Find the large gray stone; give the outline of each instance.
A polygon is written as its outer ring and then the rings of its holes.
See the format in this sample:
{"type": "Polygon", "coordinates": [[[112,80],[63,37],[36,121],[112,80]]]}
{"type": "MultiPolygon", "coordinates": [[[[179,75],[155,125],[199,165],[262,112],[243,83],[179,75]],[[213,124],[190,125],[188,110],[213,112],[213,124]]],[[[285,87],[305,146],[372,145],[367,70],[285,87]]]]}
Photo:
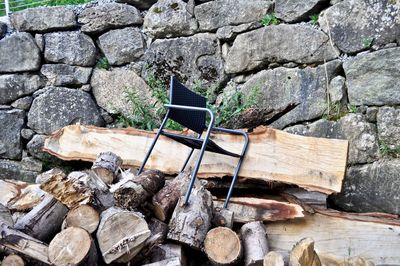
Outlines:
{"type": "Polygon", "coordinates": [[[128,100],[127,96],[129,92],[135,92],[144,102],[149,102],[151,98],[151,93],[150,89],[143,79],[134,72],[134,71],[122,68],[113,68],[110,72],[102,69],[95,69],[92,76],[91,81],[92,91],[98,105],[104,109],[109,113],[121,113],[128,117],[133,112],[132,103],[128,100]]]}
{"type": "Polygon", "coordinates": [[[221,40],[229,41],[235,39],[238,34],[255,29],[259,28],[262,26],[260,22],[256,21],[258,22],[255,22],[247,23],[236,26],[226,26],[219,28],[216,32],[217,37],[221,40]]]}
{"type": "Polygon", "coordinates": [[[334,204],[347,211],[364,212],[384,212],[396,214],[400,214],[400,189],[400,159],[393,160],[386,160],[374,162],[373,164],[350,167],[347,172],[341,193],[332,197],[334,204]]]}
{"type": "Polygon", "coordinates": [[[160,40],[156,40],[145,53],[145,60],[146,66],[144,69],[143,77],[149,73],[153,73],[158,78],[168,82],[170,74],[177,75],[178,79],[190,86],[196,81],[201,81],[204,86],[219,85],[227,80],[223,68],[223,60],[221,54],[221,49],[219,41],[214,34],[203,33],[188,37],[160,40]]]}
{"type": "Polygon", "coordinates": [[[11,15],[11,21],[15,28],[19,31],[46,32],[50,31],[71,29],[77,26],[76,17],[72,9],[68,7],[47,7],[31,8],[16,12],[11,15]]]}
{"type": "Polygon", "coordinates": [[[338,47],[342,51],[346,53],[354,53],[367,48],[371,40],[374,45],[382,45],[393,42],[398,38],[400,29],[399,10],[400,7],[397,1],[387,0],[345,0],[327,9],[320,14],[319,23],[325,32],[330,32],[333,41],[338,47]]]}
{"type": "Polygon", "coordinates": [[[5,75],[0,75],[0,104],[8,104],[23,96],[31,94],[41,88],[44,87],[45,83],[43,79],[39,75],[29,74],[9,74],[5,75]]]}
{"type": "Polygon", "coordinates": [[[92,39],[88,36],[82,33],[75,31],[68,32],[62,32],[48,33],[44,35],[45,41],[45,46],[44,55],[45,59],[49,62],[61,63],[73,65],[84,66],[93,66],[96,61],[96,55],[97,51],[92,39]]]}
{"type": "Polygon", "coordinates": [[[27,149],[29,153],[32,157],[43,161],[47,163],[54,163],[61,162],[61,160],[54,156],[44,151],[43,150],[45,140],[48,136],[44,135],[37,134],[33,136],[33,137],[28,143],[27,145],[27,149]]]}
{"type": "Polygon", "coordinates": [[[140,13],[135,7],[128,5],[124,4],[112,3],[108,3],[85,9],[78,17],[78,22],[82,24],[81,31],[88,33],[100,33],[105,31],[109,29],[134,25],[139,25],[143,23],[143,19],[140,14],[140,13]]]}
{"type": "Polygon", "coordinates": [[[274,2],[266,0],[254,0],[250,1],[246,0],[215,0],[196,6],[194,10],[195,16],[199,23],[199,30],[204,31],[212,31],[224,26],[233,25],[237,25],[261,20],[270,10],[274,2]]]}
{"type": "Polygon", "coordinates": [[[127,3],[127,4],[135,6],[136,8],[144,10],[145,9],[149,9],[153,4],[157,2],[157,0],[116,0],[116,2],[121,3],[127,3]]]}
{"type": "Polygon", "coordinates": [[[400,67],[400,48],[392,48],[377,51],[372,53],[358,55],[350,60],[344,62],[343,67],[345,71],[346,79],[346,83],[348,90],[348,95],[350,104],[357,105],[393,105],[400,104],[400,74],[398,70],[400,67]]]}
{"type": "MultiPolygon", "coordinates": [[[[381,145],[384,145],[393,150],[400,149],[400,110],[393,107],[383,107],[378,110],[377,116],[377,122],[378,134],[381,145]]],[[[398,153],[399,157],[400,157],[400,152],[398,153]]]]}
{"type": "Polygon", "coordinates": [[[0,110],[0,158],[15,159],[20,159],[22,155],[22,148],[21,137],[20,133],[22,128],[24,124],[25,112],[21,110],[11,109],[13,110],[0,110]]]}
{"type": "Polygon", "coordinates": [[[40,67],[41,58],[40,51],[33,37],[28,33],[15,33],[0,40],[0,56],[1,60],[0,69],[0,73],[20,72],[25,71],[37,71],[40,67]]]}
{"type": "Polygon", "coordinates": [[[49,84],[57,86],[74,85],[81,85],[89,83],[89,79],[92,71],[92,68],[87,67],[83,67],[73,66],[62,64],[43,64],[41,70],[41,74],[45,76],[48,80],[49,84]]]}
{"type": "Polygon", "coordinates": [[[308,67],[303,69],[295,68],[286,68],[280,67],[270,70],[264,70],[251,77],[242,87],[242,91],[245,95],[249,95],[253,90],[259,90],[259,94],[257,98],[257,108],[268,110],[283,110],[291,104],[299,104],[295,108],[272,124],[272,126],[279,128],[298,122],[311,120],[321,116],[327,108],[326,95],[326,75],[332,80],[341,63],[335,60],[324,65],[314,68],[308,67]]]}
{"type": "Polygon", "coordinates": [[[36,176],[41,173],[40,172],[32,171],[26,169],[25,165],[21,162],[17,161],[5,160],[0,160],[0,179],[12,179],[19,180],[31,183],[34,183],[36,176]]]}
{"type": "Polygon", "coordinates": [[[11,104],[12,107],[23,110],[28,111],[30,107],[33,100],[33,97],[29,96],[27,96],[18,99],[11,104]]]}
{"type": "Polygon", "coordinates": [[[96,104],[88,93],[78,90],[70,89],[59,87],[53,87],[36,97],[33,102],[30,110],[28,114],[28,126],[38,133],[45,134],[49,134],[64,126],[77,123],[94,125],[98,126],[102,126],[104,123],[96,104]]]}
{"type": "Polygon", "coordinates": [[[227,73],[236,73],[253,70],[274,62],[279,63],[293,62],[300,63],[319,63],[331,60],[337,57],[337,50],[331,46],[328,36],[323,32],[306,25],[276,25],[262,28],[249,32],[238,35],[234,42],[232,47],[229,52],[226,61],[225,69],[227,73]]]}
{"type": "Polygon", "coordinates": [[[145,44],[142,34],[138,28],[128,27],[128,28],[113,30],[107,32],[99,37],[99,47],[106,57],[111,65],[120,65],[129,63],[139,58],[144,54],[145,44]]]}
{"type": "Polygon", "coordinates": [[[348,164],[359,164],[372,162],[378,159],[378,139],[375,125],[366,121],[365,117],[360,114],[349,114],[336,121],[328,121],[323,119],[307,125],[298,125],[285,129],[287,132],[301,135],[325,138],[345,139],[349,140],[348,164]]]}
{"type": "Polygon", "coordinates": [[[144,18],[143,29],[145,33],[154,38],[166,38],[182,36],[193,35],[198,28],[196,20],[191,16],[187,10],[187,4],[180,0],[160,0],[155,4],[153,5],[144,18]]]}
{"type": "Polygon", "coordinates": [[[275,8],[274,10],[277,18],[289,23],[299,21],[304,19],[309,20],[309,16],[319,12],[322,4],[326,2],[326,0],[275,0],[275,8]]]}

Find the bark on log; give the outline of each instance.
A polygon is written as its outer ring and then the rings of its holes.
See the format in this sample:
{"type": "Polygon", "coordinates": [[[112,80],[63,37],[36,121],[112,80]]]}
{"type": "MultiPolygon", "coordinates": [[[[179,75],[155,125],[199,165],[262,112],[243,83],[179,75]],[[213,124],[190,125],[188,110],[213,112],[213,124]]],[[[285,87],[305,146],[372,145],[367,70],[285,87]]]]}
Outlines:
{"type": "Polygon", "coordinates": [[[148,223],[149,229],[150,230],[152,235],[156,235],[159,234],[160,236],[160,243],[164,242],[165,238],[166,239],[168,231],[168,225],[165,223],[155,218],[151,218],[148,223]]]}
{"type": "Polygon", "coordinates": [[[145,220],[137,213],[123,210],[118,208],[113,207],[101,213],[101,220],[97,232],[97,238],[100,249],[105,262],[108,264],[114,261],[121,262],[128,262],[143,248],[145,240],[149,238],[151,233],[145,220]]]}
{"type": "Polygon", "coordinates": [[[44,196],[45,192],[40,189],[39,185],[26,183],[26,182],[14,180],[0,180],[0,203],[7,207],[9,210],[16,211],[25,211],[31,209],[35,206],[41,202],[44,196]]]}
{"type": "Polygon", "coordinates": [[[9,210],[2,204],[0,204],[0,222],[3,222],[9,226],[12,227],[14,226],[14,222],[12,218],[12,216],[9,210]]]}
{"type": "Polygon", "coordinates": [[[162,244],[154,248],[154,249],[149,256],[149,262],[147,263],[154,262],[160,262],[169,259],[175,258],[179,258],[181,265],[186,265],[186,258],[184,250],[182,246],[178,244],[166,243],[168,244],[162,244]]]}
{"type": "Polygon", "coordinates": [[[264,225],[260,222],[251,222],[247,223],[241,227],[240,232],[243,243],[244,249],[244,265],[249,266],[262,265],[264,257],[269,251],[265,230],[264,225]]]}
{"type": "Polygon", "coordinates": [[[93,240],[87,231],[81,228],[75,227],[70,227],[56,235],[50,243],[48,249],[49,259],[52,264],[57,266],[68,265],[86,265],[88,266],[97,265],[97,254],[96,247],[93,240]]]}
{"type": "Polygon", "coordinates": [[[98,212],[92,207],[88,205],[81,205],[69,211],[65,219],[65,226],[66,228],[71,227],[79,227],[85,229],[88,233],[92,233],[96,230],[98,226],[100,221],[100,217],[98,212]]]}
{"type": "Polygon", "coordinates": [[[101,152],[97,157],[91,169],[99,178],[101,178],[104,183],[108,184],[112,184],[117,174],[119,168],[122,164],[122,160],[119,156],[112,152],[101,152]]]}
{"type": "Polygon", "coordinates": [[[264,257],[263,266],[283,266],[285,265],[283,256],[279,253],[274,251],[271,251],[264,257]]]}
{"type": "Polygon", "coordinates": [[[206,238],[204,242],[204,250],[208,257],[211,262],[215,265],[233,265],[239,262],[241,258],[243,250],[242,247],[241,242],[237,234],[232,230],[226,227],[216,227],[208,232],[206,238]]]}
{"type": "MultiPolygon", "coordinates": [[[[348,141],[300,136],[265,127],[259,127],[249,134],[250,144],[240,172],[240,177],[260,181],[277,181],[290,184],[295,184],[307,189],[326,193],[339,192],[341,188],[346,166],[348,141]]],[[[108,129],[79,125],[70,125],[52,134],[45,142],[44,149],[54,155],[67,160],[75,160],[79,159],[91,161],[95,160],[98,153],[104,151],[105,146],[108,150],[119,154],[124,161],[124,165],[138,167],[141,163],[156,133],[132,129],[108,129]]],[[[184,162],[190,149],[168,138],[161,136],[154,152],[147,164],[149,169],[157,169],[168,174],[176,174],[180,172],[180,167],[184,162]]],[[[202,166],[199,172],[199,177],[210,177],[232,175],[237,162],[236,158],[232,158],[213,153],[206,153],[202,161],[202,166]]],[[[226,150],[239,152],[242,146],[243,140],[242,136],[238,136],[221,133],[214,133],[211,137],[226,150]]],[[[191,156],[197,159],[197,151],[191,156]]]]}
{"type": "Polygon", "coordinates": [[[20,256],[13,254],[11,254],[4,258],[0,265],[3,266],[25,266],[25,262],[24,261],[20,256]]]}
{"type": "Polygon", "coordinates": [[[290,254],[290,265],[293,266],[300,266],[304,265],[315,266],[320,266],[322,265],[320,260],[317,254],[314,249],[314,243],[313,239],[309,238],[305,238],[301,240],[293,247],[293,248],[290,254]]]}
{"type": "Polygon", "coordinates": [[[19,219],[15,224],[15,228],[39,240],[46,242],[52,238],[56,233],[60,231],[61,224],[65,215],[68,211],[67,207],[58,201],[51,195],[46,195],[43,201],[32,209],[29,213],[19,219]]]}
{"type": "Polygon", "coordinates": [[[284,190],[279,194],[291,203],[297,204],[301,206],[304,210],[311,214],[315,213],[314,208],[316,207],[326,209],[327,207],[327,195],[319,192],[315,192],[307,191],[301,188],[289,188],[284,190]]]}
{"type": "Polygon", "coordinates": [[[182,172],[176,176],[173,180],[169,182],[159,191],[153,196],[152,201],[154,213],[155,217],[162,221],[168,221],[172,214],[176,206],[180,196],[181,192],[181,187],[186,185],[190,181],[189,177],[190,173],[188,172],[182,172]]]}
{"type": "Polygon", "coordinates": [[[230,228],[234,227],[233,226],[234,216],[234,212],[228,209],[219,207],[215,207],[213,211],[213,214],[212,223],[214,227],[222,226],[230,228]]]}

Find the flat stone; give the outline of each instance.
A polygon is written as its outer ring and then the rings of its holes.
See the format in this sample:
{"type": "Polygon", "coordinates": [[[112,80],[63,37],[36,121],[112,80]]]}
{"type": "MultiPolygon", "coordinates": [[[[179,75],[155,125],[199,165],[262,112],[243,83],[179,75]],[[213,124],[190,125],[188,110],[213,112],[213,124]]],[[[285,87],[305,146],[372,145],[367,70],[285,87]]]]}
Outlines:
{"type": "Polygon", "coordinates": [[[81,85],[89,83],[90,76],[93,68],[87,67],[72,66],[64,64],[43,64],[41,70],[41,74],[45,76],[48,80],[48,84],[56,86],[75,85],[81,85]]]}
{"type": "Polygon", "coordinates": [[[274,12],[275,10],[276,17],[288,23],[297,22],[303,20],[309,20],[309,16],[314,14],[319,13],[322,4],[326,2],[326,0],[275,0],[275,7],[274,12]]]}
{"type": "Polygon", "coordinates": [[[34,183],[36,176],[41,173],[39,172],[32,171],[26,170],[24,170],[23,167],[22,163],[18,161],[6,160],[1,160],[0,158],[0,179],[12,179],[24,181],[30,183],[34,183]]]}
{"type": "Polygon", "coordinates": [[[44,87],[45,83],[43,79],[39,75],[31,74],[7,74],[5,75],[0,75],[0,104],[8,104],[16,100],[21,97],[31,94],[43,87],[44,87]]]}
{"type": "Polygon", "coordinates": [[[23,110],[28,111],[30,107],[33,100],[33,97],[29,96],[27,96],[18,99],[11,104],[12,107],[23,110]]]}
{"type": "Polygon", "coordinates": [[[139,25],[143,23],[143,19],[139,11],[135,7],[128,5],[124,4],[112,3],[108,3],[85,9],[78,17],[78,22],[82,24],[81,31],[88,33],[100,33],[110,29],[120,28],[133,25],[139,25]]]}
{"type": "Polygon", "coordinates": [[[394,150],[398,149],[400,158],[400,110],[393,107],[381,107],[378,111],[376,118],[377,118],[377,122],[378,134],[381,145],[385,145],[388,148],[394,150]]]}
{"type": "Polygon", "coordinates": [[[348,96],[350,104],[355,105],[396,105],[400,104],[400,73],[396,70],[400,68],[400,48],[391,48],[370,53],[357,55],[357,56],[344,62],[343,66],[346,77],[346,83],[348,90],[348,96]]]}
{"type": "Polygon", "coordinates": [[[259,21],[269,12],[273,5],[273,1],[257,0],[248,1],[246,0],[216,0],[195,6],[194,12],[195,16],[199,23],[199,30],[204,31],[212,31],[224,26],[232,25],[237,25],[257,21],[259,21]]]}
{"type": "Polygon", "coordinates": [[[21,137],[26,140],[28,140],[28,141],[32,139],[32,138],[35,134],[36,133],[32,130],[28,128],[23,128],[21,131],[21,137]]]}
{"type": "Polygon", "coordinates": [[[104,123],[97,106],[90,94],[79,90],[71,89],[60,87],[51,87],[50,89],[36,97],[33,102],[30,110],[28,114],[28,126],[36,132],[42,134],[49,134],[67,125],[78,123],[90,125],[102,126],[104,123]]]}
{"type": "Polygon", "coordinates": [[[226,73],[238,73],[246,71],[250,71],[265,66],[270,63],[284,63],[289,62],[302,63],[320,63],[336,58],[338,54],[336,49],[331,46],[328,36],[321,31],[306,25],[282,25],[284,24],[265,27],[238,35],[234,42],[232,47],[229,52],[226,62],[225,69],[226,73]],[[306,45],[298,45],[300,43],[306,45]]]}
{"type": "Polygon", "coordinates": [[[24,157],[23,159],[22,157],[21,163],[22,169],[25,170],[35,172],[41,172],[43,167],[43,163],[39,160],[36,159],[32,157],[24,157]]]}
{"type": "Polygon", "coordinates": [[[95,46],[92,40],[89,36],[79,32],[75,31],[71,31],[69,32],[62,32],[46,33],[44,36],[45,40],[45,44],[44,57],[48,62],[61,63],[72,65],[83,66],[92,66],[95,64],[97,51],[95,46]]]}
{"type": "Polygon", "coordinates": [[[355,53],[367,49],[370,44],[381,46],[395,41],[398,37],[398,33],[400,29],[399,10],[400,7],[396,1],[386,0],[377,1],[373,0],[346,0],[332,6],[321,13],[319,17],[319,24],[323,30],[331,35],[333,43],[337,45],[340,50],[346,53],[355,53]]]}
{"type": "Polygon", "coordinates": [[[180,0],[160,0],[155,4],[153,5],[144,18],[143,29],[145,33],[153,38],[167,38],[183,36],[193,35],[198,27],[197,22],[187,10],[187,4],[180,0]]]}
{"type": "Polygon", "coordinates": [[[216,32],[218,39],[226,41],[230,41],[236,38],[238,34],[255,29],[259,28],[262,26],[260,22],[256,21],[256,22],[247,23],[236,26],[226,26],[219,28],[216,32]]]}
{"type": "Polygon", "coordinates": [[[0,69],[0,73],[20,72],[27,71],[35,71],[40,68],[41,58],[40,50],[36,44],[34,38],[28,33],[15,33],[7,37],[0,40],[0,56],[1,60],[0,69]]]}
{"type": "Polygon", "coordinates": [[[32,8],[26,9],[21,11],[13,12],[11,16],[11,21],[13,25],[18,31],[47,32],[49,31],[64,30],[70,29],[76,27],[77,25],[76,17],[72,9],[68,7],[56,6],[58,7],[46,7],[32,8]]]}
{"type": "Polygon", "coordinates": [[[145,43],[141,31],[137,28],[129,27],[123,29],[111,30],[104,34],[100,36],[98,41],[99,47],[106,57],[111,65],[120,65],[129,63],[143,56],[145,48],[145,43]]]}
{"type": "Polygon", "coordinates": [[[130,5],[132,5],[139,9],[143,10],[147,10],[148,9],[154,4],[158,1],[156,0],[118,0],[115,2],[122,3],[126,3],[130,5]]]}
{"type": "Polygon", "coordinates": [[[0,158],[13,159],[20,159],[22,155],[22,148],[21,137],[20,132],[24,124],[25,112],[21,110],[13,109],[11,110],[0,110],[0,124],[2,125],[0,128],[0,158]]]}
{"type": "Polygon", "coordinates": [[[331,80],[329,84],[328,93],[329,93],[330,101],[334,103],[339,102],[342,100],[345,94],[345,78],[341,76],[337,76],[331,80]]]}

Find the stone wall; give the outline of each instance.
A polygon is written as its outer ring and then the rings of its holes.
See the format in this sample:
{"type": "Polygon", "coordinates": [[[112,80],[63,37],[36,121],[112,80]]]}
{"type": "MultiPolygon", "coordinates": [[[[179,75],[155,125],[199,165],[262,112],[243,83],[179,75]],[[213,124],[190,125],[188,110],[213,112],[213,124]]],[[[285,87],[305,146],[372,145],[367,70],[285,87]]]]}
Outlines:
{"type": "MultiPolygon", "coordinates": [[[[381,211],[400,214],[400,90],[400,49],[398,45],[400,34],[400,18],[398,1],[384,0],[288,0],[245,0],[185,1],[177,0],[118,0],[97,2],[75,7],[54,7],[30,9],[12,14],[10,26],[0,22],[0,156],[0,178],[13,178],[31,181],[48,163],[58,161],[40,150],[46,135],[66,125],[78,122],[100,126],[115,126],[115,113],[128,114],[133,111],[125,96],[126,88],[134,89],[145,100],[151,100],[151,91],[145,81],[150,73],[166,82],[172,73],[189,86],[199,81],[207,86],[218,88],[217,103],[233,90],[239,90],[246,94],[256,87],[260,90],[256,100],[259,117],[264,118],[274,110],[284,110],[291,105],[297,105],[290,112],[273,122],[272,126],[292,133],[312,136],[349,139],[350,143],[348,169],[342,193],[331,197],[331,202],[342,209],[353,211],[381,211]],[[260,21],[269,13],[274,13],[280,24],[264,26],[260,21]],[[105,56],[112,67],[108,70],[96,67],[96,62],[105,56]],[[319,14],[319,19],[310,20],[310,15],[319,14]]],[[[265,124],[266,120],[261,119],[256,123],[265,124]]]]}

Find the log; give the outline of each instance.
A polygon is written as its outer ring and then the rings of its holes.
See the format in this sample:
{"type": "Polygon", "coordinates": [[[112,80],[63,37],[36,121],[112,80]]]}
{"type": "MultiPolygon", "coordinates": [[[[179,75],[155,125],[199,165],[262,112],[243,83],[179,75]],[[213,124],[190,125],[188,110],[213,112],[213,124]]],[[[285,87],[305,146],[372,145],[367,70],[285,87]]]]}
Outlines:
{"type": "Polygon", "coordinates": [[[96,234],[100,250],[105,262],[108,264],[115,261],[120,262],[128,262],[142,249],[146,240],[150,237],[151,233],[145,220],[137,213],[120,209],[118,208],[112,207],[102,213],[100,223],[96,234]]]}
{"type": "Polygon", "coordinates": [[[243,225],[240,230],[241,237],[243,242],[244,250],[244,266],[262,265],[264,257],[269,251],[264,225],[260,222],[251,222],[243,225]]]}
{"type": "Polygon", "coordinates": [[[318,192],[307,191],[301,188],[289,188],[284,190],[280,193],[281,196],[291,203],[297,204],[301,206],[303,209],[309,213],[315,213],[314,208],[315,207],[327,209],[327,195],[322,193],[318,192]]]}
{"type": "Polygon", "coordinates": [[[112,184],[114,180],[115,179],[119,168],[122,164],[122,160],[119,156],[112,152],[101,152],[97,157],[91,169],[104,183],[108,184],[112,184]]]}
{"type": "Polygon", "coordinates": [[[162,172],[155,170],[149,170],[142,173],[138,176],[133,176],[130,178],[126,178],[120,181],[116,184],[111,186],[110,190],[113,194],[115,201],[115,205],[125,209],[132,210],[138,207],[146,201],[146,199],[152,196],[159,190],[164,186],[165,180],[164,174],[162,172]]]}
{"type": "Polygon", "coordinates": [[[9,226],[12,227],[14,226],[14,222],[11,214],[9,210],[2,204],[0,204],[0,222],[3,222],[9,226]]]}
{"type": "Polygon", "coordinates": [[[95,245],[93,240],[87,231],[81,228],[75,227],[70,227],[57,234],[49,244],[48,253],[49,259],[52,264],[57,266],[68,265],[97,265],[97,253],[95,245]]]}
{"type": "Polygon", "coordinates": [[[186,265],[186,258],[184,250],[182,246],[178,244],[168,243],[166,244],[162,244],[154,248],[154,249],[149,256],[149,262],[147,263],[155,262],[159,262],[170,259],[174,258],[178,258],[181,264],[179,265],[186,265]]]}
{"type": "Polygon", "coordinates": [[[15,229],[19,230],[39,240],[46,242],[52,238],[56,233],[60,231],[61,224],[65,215],[68,211],[67,207],[58,201],[50,195],[46,195],[42,202],[36,206],[28,213],[24,216],[19,219],[15,224],[15,229]]]}
{"type": "Polygon", "coordinates": [[[23,259],[19,256],[15,254],[11,254],[4,258],[0,265],[3,266],[25,266],[25,263],[23,259]]]}
{"type": "Polygon", "coordinates": [[[62,170],[58,168],[54,168],[52,169],[47,171],[40,174],[36,177],[35,182],[36,184],[40,184],[44,183],[54,175],[62,175],[66,176],[66,175],[63,170],[62,170]]]}
{"type": "Polygon", "coordinates": [[[225,227],[216,227],[208,232],[206,238],[204,242],[204,250],[207,256],[211,262],[215,265],[233,265],[239,262],[241,258],[242,254],[242,247],[241,242],[238,236],[232,229],[225,227]]]}
{"type": "Polygon", "coordinates": [[[9,227],[9,226],[4,223],[0,221],[0,244],[8,249],[33,259],[46,265],[50,265],[51,264],[48,258],[48,245],[28,235],[9,227]]]}
{"type": "MultiPolygon", "coordinates": [[[[308,137],[290,134],[282,131],[266,127],[259,127],[249,134],[250,144],[240,172],[240,177],[260,181],[277,181],[290,184],[296,184],[308,190],[319,191],[325,193],[340,192],[346,166],[348,141],[308,137]]],[[[52,134],[45,142],[44,150],[64,160],[81,160],[94,161],[98,153],[108,150],[119,154],[123,160],[123,165],[136,167],[140,165],[156,133],[133,129],[109,129],[80,125],[70,125],[52,134]]],[[[190,149],[162,135],[157,143],[153,153],[146,165],[150,169],[158,169],[167,174],[178,174],[190,149]]],[[[199,172],[199,176],[210,177],[232,175],[237,162],[236,158],[228,157],[213,153],[205,153],[199,172]]],[[[216,133],[211,136],[222,147],[230,151],[239,152],[243,143],[243,137],[221,133],[216,133]]],[[[197,159],[197,150],[192,158],[197,159]]],[[[188,134],[187,130],[182,134],[188,134]]]]}
{"type": "MultiPolygon", "coordinates": [[[[242,197],[232,197],[229,202],[228,209],[234,213],[233,221],[239,223],[245,223],[253,221],[275,221],[291,219],[304,217],[303,210],[299,205],[275,200],[267,199],[256,198],[242,197]]],[[[214,199],[214,206],[221,208],[223,207],[224,199],[214,199]]]]}
{"type": "Polygon", "coordinates": [[[179,258],[177,257],[173,257],[175,258],[171,258],[164,260],[148,264],[144,264],[141,266],[182,266],[182,264],[179,258]]]}
{"type": "Polygon", "coordinates": [[[305,265],[316,266],[320,266],[322,265],[320,260],[315,250],[314,249],[314,243],[313,239],[308,237],[301,240],[295,245],[290,253],[290,262],[289,262],[291,266],[300,266],[305,265]]]}
{"type": "Polygon", "coordinates": [[[150,230],[152,235],[156,235],[159,234],[160,236],[160,243],[164,242],[165,238],[166,239],[168,231],[168,225],[165,223],[155,218],[151,218],[148,222],[149,230],[150,230]]]}
{"type": "Polygon", "coordinates": [[[280,253],[274,251],[268,252],[267,256],[266,254],[263,261],[263,266],[283,266],[285,265],[283,256],[280,253]]]}
{"type": "Polygon", "coordinates": [[[234,216],[234,212],[228,209],[219,207],[215,207],[213,210],[213,212],[212,225],[215,227],[223,226],[225,227],[232,228],[233,226],[234,216]]]}
{"type": "Polygon", "coordinates": [[[86,230],[89,234],[93,233],[97,228],[99,224],[100,220],[100,217],[98,212],[92,207],[88,205],[81,205],[69,211],[65,219],[65,226],[66,228],[71,227],[79,227],[86,230]]]}
{"type": "Polygon", "coordinates": [[[306,215],[303,219],[287,221],[279,221],[265,224],[271,251],[290,251],[299,239],[310,237],[314,238],[316,249],[320,258],[328,257],[337,262],[338,264],[350,257],[361,257],[378,265],[383,264],[389,265],[396,264],[400,261],[400,243],[399,239],[400,229],[400,223],[398,218],[391,218],[384,214],[380,215],[374,214],[365,215],[346,213],[329,210],[320,210],[316,209],[316,213],[312,215],[306,215]]]}
{"type": "Polygon", "coordinates": [[[6,206],[9,210],[16,211],[26,211],[32,208],[41,202],[45,194],[45,192],[40,189],[39,185],[26,183],[26,182],[14,180],[9,180],[0,180],[0,204],[6,206]]]}
{"type": "Polygon", "coordinates": [[[173,179],[173,180],[169,182],[160,190],[154,195],[152,199],[153,209],[155,217],[162,221],[168,221],[172,214],[176,206],[180,196],[181,192],[181,187],[189,183],[190,179],[189,172],[182,172],[173,179]]]}

